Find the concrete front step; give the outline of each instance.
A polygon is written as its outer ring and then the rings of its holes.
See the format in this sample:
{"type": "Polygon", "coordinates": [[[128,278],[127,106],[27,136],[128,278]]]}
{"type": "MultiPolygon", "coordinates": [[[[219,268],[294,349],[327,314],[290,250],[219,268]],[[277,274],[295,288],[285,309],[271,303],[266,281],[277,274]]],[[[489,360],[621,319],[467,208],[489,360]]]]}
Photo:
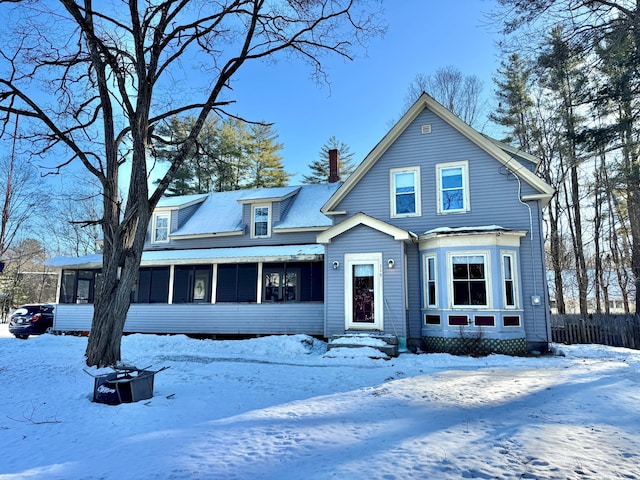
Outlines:
{"type": "Polygon", "coordinates": [[[358,334],[351,334],[335,335],[330,338],[327,346],[327,350],[334,348],[357,348],[368,347],[373,348],[385,354],[390,357],[398,357],[398,347],[399,341],[397,336],[385,334],[378,334],[360,333],[358,334]]]}

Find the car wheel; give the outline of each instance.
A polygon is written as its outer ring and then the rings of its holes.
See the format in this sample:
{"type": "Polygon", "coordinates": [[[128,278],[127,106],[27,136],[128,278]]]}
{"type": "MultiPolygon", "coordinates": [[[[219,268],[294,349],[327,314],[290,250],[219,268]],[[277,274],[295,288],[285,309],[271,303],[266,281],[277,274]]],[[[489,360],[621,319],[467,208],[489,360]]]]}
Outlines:
{"type": "Polygon", "coordinates": [[[25,340],[28,339],[29,335],[15,335],[16,338],[25,340]]]}
{"type": "Polygon", "coordinates": [[[44,333],[49,334],[53,331],[53,328],[50,326],[45,329],[44,333]]]}

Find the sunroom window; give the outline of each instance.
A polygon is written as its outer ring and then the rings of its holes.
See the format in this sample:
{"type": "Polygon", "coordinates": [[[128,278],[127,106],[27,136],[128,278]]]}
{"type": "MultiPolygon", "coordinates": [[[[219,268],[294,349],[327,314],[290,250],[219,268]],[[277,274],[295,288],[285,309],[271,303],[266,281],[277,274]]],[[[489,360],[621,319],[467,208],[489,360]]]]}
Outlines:
{"type": "Polygon", "coordinates": [[[263,270],[264,280],[264,287],[263,300],[267,302],[291,302],[300,300],[299,289],[299,271],[294,269],[288,269],[288,270],[272,268],[266,265],[263,270]]]}

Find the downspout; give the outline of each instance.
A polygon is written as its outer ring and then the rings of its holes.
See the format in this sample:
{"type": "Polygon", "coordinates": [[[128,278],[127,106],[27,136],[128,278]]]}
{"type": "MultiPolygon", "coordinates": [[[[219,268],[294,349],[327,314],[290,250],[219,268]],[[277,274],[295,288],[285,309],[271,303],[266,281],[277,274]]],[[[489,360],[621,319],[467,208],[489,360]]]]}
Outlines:
{"type": "MultiPolygon", "coordinates": [[[[520,178],[511,170],[507,166],[507,172],[514,176],[518,183],[518,192],[517,197],[518,201],[528,209],[529,217],[530,254],[532,272],[535,272],[535,259],[533,241],[533,228],[532,211],[530,206],[522,200],[522,186],[520,178]]],[[[532,302],[533,309],[532,310],[534,333],[538,336],[536,317],[536,307],[532,302]]],[[[537,284],[536,276],[534,273],[533,278],[533,283],[534,297],[540,297],[537,284]]],[[[544,338],[548,344],[550,341],[548,327],[545,331],[544,338]]],[[[543,270],[543,278],[544,276],[544,268],[543,270]]]]}

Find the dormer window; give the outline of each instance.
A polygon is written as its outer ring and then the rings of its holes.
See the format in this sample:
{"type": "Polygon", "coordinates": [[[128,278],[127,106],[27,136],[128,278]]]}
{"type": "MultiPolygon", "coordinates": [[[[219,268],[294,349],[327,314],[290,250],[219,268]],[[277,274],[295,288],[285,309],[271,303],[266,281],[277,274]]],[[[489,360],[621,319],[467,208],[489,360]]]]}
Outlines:
{"type": "Polygon", "coordinates": [[[152,243],[165,243],[169,241],[169,214],[155,214],[154,217],[152,232],[152,243]]]}
{"type": "Polygon", "coordinates": [[[251,236],[254,238],[265,238],[271,236],[271,205],[254,205],[252,208],[252,225],[251,236]]]}

